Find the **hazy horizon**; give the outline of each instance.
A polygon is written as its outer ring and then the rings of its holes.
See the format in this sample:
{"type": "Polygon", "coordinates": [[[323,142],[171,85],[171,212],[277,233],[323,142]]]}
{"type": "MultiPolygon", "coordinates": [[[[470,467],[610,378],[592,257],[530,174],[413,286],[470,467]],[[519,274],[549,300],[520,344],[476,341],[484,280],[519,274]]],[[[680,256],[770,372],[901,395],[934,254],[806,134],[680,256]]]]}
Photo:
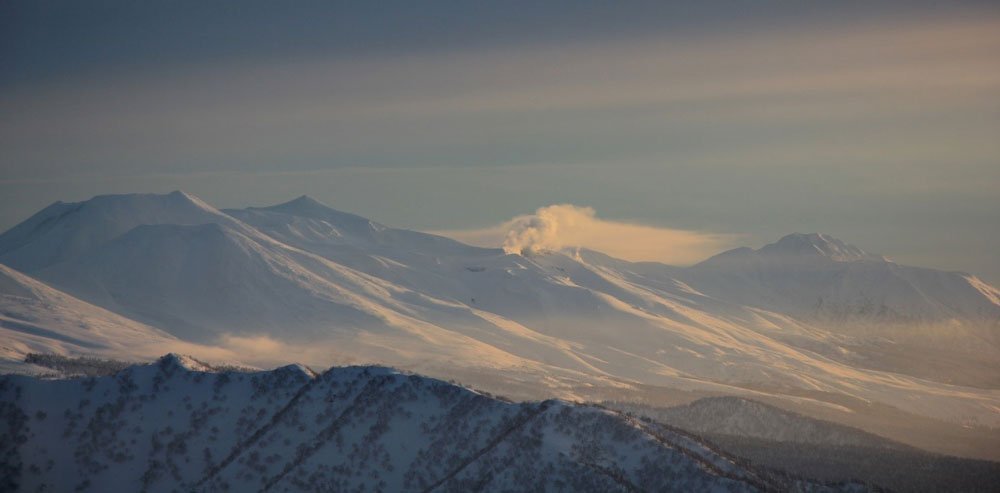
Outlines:
{"type": "MultiPolygon", "coordinates": [[[[621,259],[634,262],[649,261],[675,266],[690,266],[733,248],[748,247],[756,249],[792,234],[824,234],[866,251],[873,255],[883,256],[897,263],[908,264],[887,253],[869,250],[846,239],[820,230],[791,231],[754,243],[750,234],[727,234],[693,230],[674,229],[630,220],[610,220],[598,216],[594,208],[573,204],[551,204],[485,227],[460,229],[417,230],[454,239],[473,246],[501,249],[517,254],[526,245],[515,245],[520,241],[536,244],[529,249],[538,251],[582,248],[596,251],[621,259]],[[528,231],[529,235],[543,235],[543,237],[519,238],[527,224],[527,229],[539,229],[544,232],[528,231]]],[[[216,206],[219,210],[274,206],[306,197],[315,200],[313,196],[302,194],[266,204],[246,204],[229,207],[216,206]]],[[[165,194],[175,192],[191,193],[185,190],[178,189],[160,192],[129,192],[100,194],[77,201],[58,200],[54,202],[81,202],[103,195],[165,194]]],[[[967,272],[992,283],[990,277],[974,272],[967,272]]],[[[920,267],[931,267],[947,271],[958,270],[925,265],[909,264],[920,267]]],[[[340,211],[365,216],[356,211],[340,211]]],[[[385,226],[399,228],[390,223],[385,226]]]]}

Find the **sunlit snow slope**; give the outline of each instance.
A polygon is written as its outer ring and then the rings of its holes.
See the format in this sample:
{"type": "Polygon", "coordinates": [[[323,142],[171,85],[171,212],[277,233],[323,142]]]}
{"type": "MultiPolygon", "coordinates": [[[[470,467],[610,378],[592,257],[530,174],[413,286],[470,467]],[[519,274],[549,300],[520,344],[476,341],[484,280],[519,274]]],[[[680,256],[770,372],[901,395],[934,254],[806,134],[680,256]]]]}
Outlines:
{"type": "Polygon", "coordinates": [[[179,342],[171,335],[74,298],[1,264],[0,266],[0,361],[6,367],[20,363],[28,353],[49,353],[62,354],[97,353],[153,357],[167,345],[179,342]]]}

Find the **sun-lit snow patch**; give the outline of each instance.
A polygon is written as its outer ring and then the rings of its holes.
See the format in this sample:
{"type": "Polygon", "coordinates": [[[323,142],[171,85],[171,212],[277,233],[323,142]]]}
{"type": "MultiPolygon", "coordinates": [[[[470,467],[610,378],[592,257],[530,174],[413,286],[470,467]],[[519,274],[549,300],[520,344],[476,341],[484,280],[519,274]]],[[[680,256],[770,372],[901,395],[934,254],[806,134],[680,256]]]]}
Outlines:
{"type": "Polygon", "coordinates": [[[969,283],[971,285],[985,297],[995,304],[1000,306],[1000,290],[997,289],[975,276],[967,275],[963,276],[969,283]]]}

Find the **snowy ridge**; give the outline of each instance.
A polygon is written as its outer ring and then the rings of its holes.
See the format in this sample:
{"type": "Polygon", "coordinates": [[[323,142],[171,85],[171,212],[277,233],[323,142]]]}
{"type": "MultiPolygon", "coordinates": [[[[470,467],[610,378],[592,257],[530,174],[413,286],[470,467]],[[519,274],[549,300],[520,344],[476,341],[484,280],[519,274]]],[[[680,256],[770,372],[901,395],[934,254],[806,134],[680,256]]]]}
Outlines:
{"type": "Polygon", "coordinates": [[[223,212],[265,233],[281,242],[326,256],[344,252],[373,254],[383,250],[394,252],[406,251],[416,254],[434,255],[483,252],[488,250],[468,246],[451,239],[419,232],[391,228],[357,215],[339,211],[304,195],[291,201],[268,207],[250,207],[243,209],[227,209],[223,212]]]}
{"type": "Polygon", "coordinates": [[[503,491],[532,485],[547,491],[655,491],[862,490],[861,484],[823,485],[754,470],[690,437],[605,410],[557,401],[509,403],[436,380],[377,367],[337,367],[317,376],[286,368],[263,372],[215,371],[193,359],[168,354],[153,365],[134,366],[107,377],[64,380],[44,380],[20,376],[0,377],[0,398],[4,419],[0,424],[0,460],[5,490],[162,491],[274,490],[311,491],[318,489],[380,491],[503,491]]]}
{"type": "Polygon", "coordinates": [[[764,246],[758,252],[763,255],[769,255],[786,256],[790,255],[805,256],[821,256],[839,262],[845,262],[861,260],[886,260],[882,257],[871,255],[855,246],[847,244],[833,237],[818,233],[805,234],[799,233],[794,233],[781,238],[778,242],[764,246]]]}

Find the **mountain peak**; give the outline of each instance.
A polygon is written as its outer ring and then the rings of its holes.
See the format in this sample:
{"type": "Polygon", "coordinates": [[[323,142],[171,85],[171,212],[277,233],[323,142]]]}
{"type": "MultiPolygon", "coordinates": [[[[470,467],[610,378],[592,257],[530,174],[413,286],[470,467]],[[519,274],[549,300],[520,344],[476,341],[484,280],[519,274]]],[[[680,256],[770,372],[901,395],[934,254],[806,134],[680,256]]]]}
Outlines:
{"type": "Polygon", "coordinates": [[[307,195],[301,195],[301,196],[285,202],[270,206],[262,207],[249,207],[252,209],[285,213],[295,215],[311,216],[317,214],[328,214],[332,212],[339,212],[325,204],[307,195]]]}
{"type": "Polygon", "coordinates": [[[304,194],[292,200],[285,203],[284,205],[313,206],[329,207],[310,196],[304,194]]]}
{"type": "Polygon", "coordinates": [[[878,259],[882,257],[872,255],[857,247],[846,243],[834,237],[820,233],[793,233],[783,237],[776,242],[763,247],[757,252],[767,255],[807,255],[812,256],[817,255],[837,261],[848,261],[878,259]]]}
{"type": "Polygon", "coordinates": [[[97,195],[88,200],[76,203],[93,206],[107,204],[126,204],[133,203],[146,205],[149,204],[160,204],[164,206],[171,204],[184,203],[197,205],[199,207],[206,208],[214,210],[214,208],[206,203],[195,195],[179,190],[175,190],[168,193],[137,193],[115,194],[107,194],[97,195]]]}
{"type": "Polygon", "coordinates": [[[89,199],[77,202],[69,202],[57,201],[48,207],[53,208],[62,208],[99,210],[103,213],[112,213],[109,211],[140,209],[144,211],[164,211],[181,208],[189,210],[200,210],[214,214],[218,214],[216,209],[195,195],[180,190],[176,190],[168,193],[139,193],[107,194],[95,195],[89,199]]]}
{"type": "Polygon", "coordinates": [[[234,220],[198,198],[182,191],[175,191],[165,194],[140,193],[99,195],[85,201],[70,203],[55,203],[0,235],[0,261],[23,271],[35,271],[56,263],[74,258],[141,225],[169,224],[192,225],[211,223],[221,223],[240,227],[234,220]]]}
{"type": "Polygon", "coordinates": [[[184,191],[180,190],[175,190],[170,192],[166,195],[170,197],[181,197],[189,199],[197,199],[194,195],[184,191]]]}
{"type": "MultiPolygon", "coordinates": [[[[271,206],[263,207],[249,207],[245,210],[270,212],[326,221],[336,224],[340,227],[354,228],[361,231],[369,231],[373,228],[385,228],[364,217],[354,214],[337,210],[307,195],[302,195],[296,198],[286,202],[271,206]]],[[[239,216],[239,210],[226,210],[231,214],[235,213],[239,216]]]]}
{"type": "Polygon", "coordinates": [[[746,247],[742,247],[726,251],[716,255],[702,262],[699,266],[715,266],[740,264],[768,259],[784,262],[792,261],[796,262],[803,261],[825,260],[837,262],[870,261],[889,261],[884,257],[869,253],[855,246],[844,242],[827,234],[817,233],[792,233],[781,238],[777,241],[766,245],[756,250],[746,247]]]}
{"type": "Polygon", "coordinates": [[[189,371],[199,371],[203,372],[212,371],[212,367],[192,357],[175,353],[168,353],[157,360],[157,365],[162,369],[170,371],[176,369],[181,369],[189,371]]]}

